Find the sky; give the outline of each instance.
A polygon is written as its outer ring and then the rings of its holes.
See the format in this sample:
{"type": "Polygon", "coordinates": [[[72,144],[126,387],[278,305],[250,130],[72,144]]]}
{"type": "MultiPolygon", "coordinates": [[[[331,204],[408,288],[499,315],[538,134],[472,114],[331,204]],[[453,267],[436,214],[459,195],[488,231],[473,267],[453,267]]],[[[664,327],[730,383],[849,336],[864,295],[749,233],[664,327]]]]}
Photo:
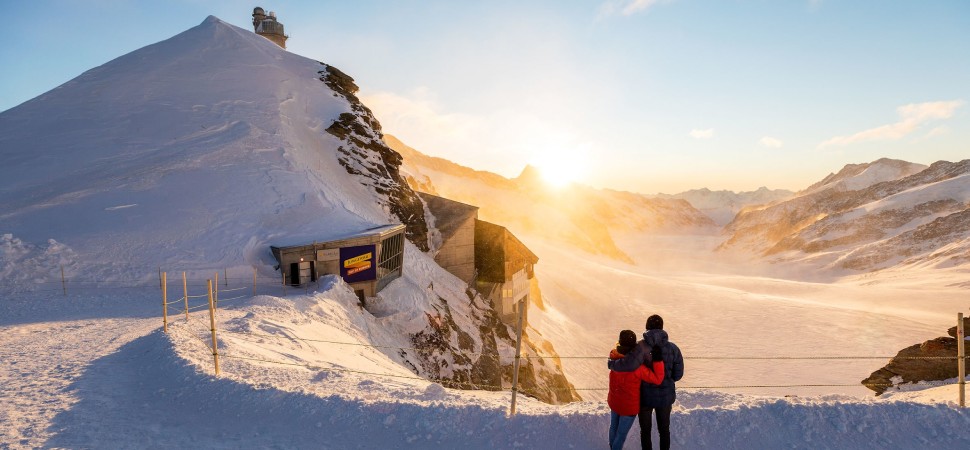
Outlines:
{"type": "Polygon", "coordinates": [[[847,165],[888,157],[926,164],[970,158],[970,1],[707,0],[473,1],[276,1],[271,3],[189,0],[158,2],[119,0],[54,0],[36,2],[6,2],[6,31],[0,58],[7,63],[0,75],[0,111],[7,110],[110,60],[198,25],[209,15],[250,30],[253,6],[276,12],[290,37],[288,51],[336,66],[356,79],[362,98],[389,132],[421,152],[513,178],[529,163],[558,179],[645,193],[674,193],[700,187],[745,191],[763,187],[800,190],[847,165]]]}

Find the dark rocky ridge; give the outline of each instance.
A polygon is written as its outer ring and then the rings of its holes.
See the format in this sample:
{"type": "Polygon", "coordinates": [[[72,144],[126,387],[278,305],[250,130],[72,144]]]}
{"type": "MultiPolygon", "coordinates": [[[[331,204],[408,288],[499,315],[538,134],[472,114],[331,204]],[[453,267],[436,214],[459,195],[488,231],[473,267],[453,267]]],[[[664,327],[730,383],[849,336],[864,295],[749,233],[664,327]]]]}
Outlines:
{"type": "Polygon", "coordinates": [[[332,66],[321,63],[326,69],[318,72],[320,79],[338,95],[343,96],[350,104],[353,113],[343,113],[325,130],[345,143],[337,148],[339,162],[351,175],[358,175],[362,184],[371,188],[381,199],[386,199],[383,205],[407,227],[406,238],[423,251],[429,250],[428,229],[425,219],[424,206],[400,172],[402,156],[384,144],[381,126],[372,113],[355,95],[358,89],[352,78],[332,66]]]}

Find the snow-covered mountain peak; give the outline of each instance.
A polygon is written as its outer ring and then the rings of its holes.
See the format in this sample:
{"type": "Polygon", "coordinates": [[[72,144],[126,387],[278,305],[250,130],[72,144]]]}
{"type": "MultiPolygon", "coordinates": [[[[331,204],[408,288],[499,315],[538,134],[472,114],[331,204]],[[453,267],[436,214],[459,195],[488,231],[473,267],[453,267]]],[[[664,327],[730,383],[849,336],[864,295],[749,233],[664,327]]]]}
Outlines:
{"type": "Polygon", "coordinates": [[[376,224],[423,219],[423,214],[392,214],[395,204],[421,205],[402,179],[395,180],[394,153],[387,148],[350,151],[353,146],[327,130],[336,122],[371,135],[355,137],[360,145],[380,139],[379,125],[350,92],[339,92],[328,86],[337,71],[316,61],[284,51],[267,39],[209,16],[204,22],[171,38],[137,50],[90,70],[57,88],[0,114],[0,144],[5,162],[0,169],[0,202],[5,231],[28,242],[58,241],[75,248],[89,262],[113,263],[123,253],[127,266],[152,267],[172,261],[225,265],[271,264],[268,247],[323,239],[376,224]],[[339,148],[352,155],[338,157],[339,148]]]}
{"type": "Polygon", "coordinates": [[[881,158],[870,163],[848,164],[837,173],[833,173],[798,194],[805,195],[829,189],[852,191],[860,190],[881,182],[900,179],[917,173],[927,168],[925,165],[887,158],[881,158]]]}

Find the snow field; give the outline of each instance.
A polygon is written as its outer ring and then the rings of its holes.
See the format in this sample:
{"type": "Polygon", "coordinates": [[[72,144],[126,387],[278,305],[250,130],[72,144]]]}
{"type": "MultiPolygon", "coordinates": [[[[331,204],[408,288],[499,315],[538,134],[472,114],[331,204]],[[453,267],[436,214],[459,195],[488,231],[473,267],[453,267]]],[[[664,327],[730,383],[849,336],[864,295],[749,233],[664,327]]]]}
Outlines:
{"type": "MultiPolygon", "coordinates": [[[[185,326],[184,318],[172,321],[169,335],[161,333],[156,290],[149,288],[141,296],[43,297],[5,297],[0,333],[4,359],[13,369],[0,372],[5,389],[0,392],[0,442],[9,447],[216,448],[495,448],[580,449],[601,447],[606,439],[609,409],[599,400],[556,407],[520,397],[517,416],[508,418],[509,392],[458,391],[423,381],[223,359],[222,376],[214,376],[210,352],[203,344],[206,331],[185,326]],[[43,300],[44,304],[30,311],[23,305],[43,300]],[[78,318],[89,313],[102,317],[95,319],[78,318]]],[[[772,398],[705,390],[680,392],[672,421],[674,444],[682,448],[724,448],[965,448],[970,442],[965,432],[970,416],[944,400],[953,387],[895,393],[878,400],[839,395],[816,397],[772,398]]],[[[362,339],[361,323],[344,320],[359,313],[355,304],[343,301],[340,286],[310,296],[258,297],[219,311],[220,327],[258,326],[265,333],[289,337],[314,330],[319,338],[362,339]]],[[[240,340],[224,335],[219,351],[258,350],[330,368],[394,369],[389,357],[378,350],[312,344],[292,339],[240,340]]],[[[636,425],[626,445],[636,448],[639,439],[636,425]]]]}

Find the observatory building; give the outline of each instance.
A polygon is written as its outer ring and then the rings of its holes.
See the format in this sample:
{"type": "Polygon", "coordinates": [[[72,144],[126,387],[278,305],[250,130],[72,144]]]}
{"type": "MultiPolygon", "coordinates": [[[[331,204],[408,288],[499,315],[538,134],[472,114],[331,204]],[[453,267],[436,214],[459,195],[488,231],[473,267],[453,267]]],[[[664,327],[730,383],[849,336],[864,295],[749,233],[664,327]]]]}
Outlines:
{"type": "Polygon", "coordinates": [[[272,41],[282,48],[286,48],[285,42],[288,38],[284,31],[284,27],[282,23],[278,22],[275,12],[271,11],[267,14],[262,7],[255,7],[252,13],[254,32],[272,41]]]}

